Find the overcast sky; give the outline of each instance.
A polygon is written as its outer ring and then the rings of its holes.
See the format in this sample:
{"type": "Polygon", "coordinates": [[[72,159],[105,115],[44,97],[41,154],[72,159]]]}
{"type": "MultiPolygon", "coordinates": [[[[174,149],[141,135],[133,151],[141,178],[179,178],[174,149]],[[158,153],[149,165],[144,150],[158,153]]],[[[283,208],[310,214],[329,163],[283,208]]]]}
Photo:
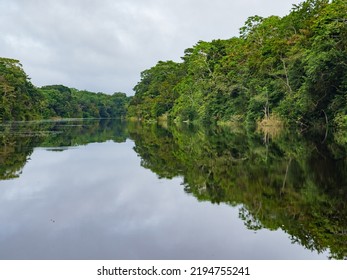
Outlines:
{"type": "Polygon", "coordinates": [[[140,79],[140,72],[153,66],[160,60],[170,60],[179,61],[185,49],[191,47],[200,40],[226,39],[238,35],[239,29],[248,17],[254,15],[266,16],[275,15],[283,16],[289,13],[292,5],[302,2],[301,0],[0,0],[0,56],[19,59],[34,85],[62,84],[80,89],[110,93],[120,91],[132,95],[132,89],[140,79]]]}

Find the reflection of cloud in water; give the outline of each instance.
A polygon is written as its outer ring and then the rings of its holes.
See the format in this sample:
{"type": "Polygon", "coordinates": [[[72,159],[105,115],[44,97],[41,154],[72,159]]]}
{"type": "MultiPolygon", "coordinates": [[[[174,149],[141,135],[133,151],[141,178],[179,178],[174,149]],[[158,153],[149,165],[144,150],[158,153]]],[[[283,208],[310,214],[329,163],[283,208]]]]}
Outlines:
{"type": "Polygon", "coordinates": [[[208,202],[197,203],[196,198],[184,192],[181,185],[182,177],[170,180],[158,179],[156,174],[139,166],[141,160],[132,150],[134,143],[129,140],[121,144],[109,142],[101,144],[91,144],[53,154],[42,148],[35,149],[20,178],[15,180],[0,182],[0,243],[1,249],[0,258],[79,259],[180,259],[218,258],[222,259],[275,258],[325,258],[311,253],[298,246],[290,244],[287,234],[262,230],[256,234],[246,229],[243,223],[238,217],[238,209],[224,204],[214,205],[208,202]]]}

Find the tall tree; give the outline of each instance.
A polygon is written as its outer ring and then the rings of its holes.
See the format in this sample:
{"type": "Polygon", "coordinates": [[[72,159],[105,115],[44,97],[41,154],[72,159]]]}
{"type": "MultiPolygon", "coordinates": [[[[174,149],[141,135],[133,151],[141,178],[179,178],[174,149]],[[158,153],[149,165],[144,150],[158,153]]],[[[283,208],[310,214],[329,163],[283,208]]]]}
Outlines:
{"type": "Polygon", "coordinates": [[[43,97],[37,89],[33,86],[18,60],[4,58],[0,58],[0,120],[4,121],[11,120],[27,120],[39,117],[41,105],[43,97]]]}

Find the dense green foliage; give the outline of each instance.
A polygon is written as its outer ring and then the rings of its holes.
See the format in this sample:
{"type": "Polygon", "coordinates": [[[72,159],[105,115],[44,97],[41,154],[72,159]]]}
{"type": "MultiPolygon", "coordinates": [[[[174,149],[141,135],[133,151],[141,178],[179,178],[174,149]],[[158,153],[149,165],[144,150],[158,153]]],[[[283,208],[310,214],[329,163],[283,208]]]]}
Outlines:
{"type": "Polygon", "coordinates": [[[294,5],[290,14],[284,17],[271,16],[267,18],[256,16],[250,17],[240,31],[240,36],[226,40],[215,40],[211,42],[200,41],[193,47],[186,50],[182,62],[176,63],[171,61],[161,62],[142,73],[141,80],[134,88],[135,94],[129,109],[129,116],[141,119],[155,119],[162,114],[176,121],[223,122],[238,121],[253,121],[277,117],[286,122],[303,126],[314,123],[332,124],[342,127],[347,127],[347,19],[346,15],[347,4],[346,0],[308,0],[298,5],[294,5]]]}
{"type": "Polygon", "coordinates": [[[2,58],[0,58],[0,121],[9,120],[27,120],[40,117],[40,112],[39,112],[43,98],[42,94],[33,86],[22,68],[22,66],[18,60],[2,58]]]}
{"type": "Polygon", "coordinates": [[[114,93],[113,95],[109,95],[102,93],[95,93],[87,91],[82,91],[70,88],[60,85],[56,85],[52,86],[44,86],[38,90],[43,94],[45,101],[42,114],[44,118],[58,117],[63,118],[124,118],[126,114],[126,110],[128,99],[124,93],[114,93]]]}
{"type": "Polygon", "coordinates": [[[0,58],[0,121],[10,121],[14,120],[18,121],[25,120],[41,119],[60,118],[125,118],[128,103],[128,99],[125,94],[116,92],[112,95],[108,95],[103,93],[96,93],[74,89],[61,85],[46,86],[39,88],[34,87],[27,76],[18,60],[4,58],[0,58]]]}

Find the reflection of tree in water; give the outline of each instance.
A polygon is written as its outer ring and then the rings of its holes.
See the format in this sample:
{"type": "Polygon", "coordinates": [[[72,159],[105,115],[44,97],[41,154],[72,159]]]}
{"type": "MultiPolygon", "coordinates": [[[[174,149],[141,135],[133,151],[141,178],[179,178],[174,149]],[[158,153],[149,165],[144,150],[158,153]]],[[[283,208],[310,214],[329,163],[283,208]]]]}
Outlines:
{"type": "Polygon", "coordinates": [[[311,250],[319,252],[330,250],[332,258],[347,258],[347,183],[346,148],[329,140],[322,144],[318,137],[308,140],[294,133],[283,133],[273,138],[264,139],[263,135],[239,129],[217,129],[205,130],[194,127],[171,127],[164,129],[155,125],[146,126],[136,123],[125,124],[121,122],[108,120],[76,121],[65,122],[12,123],[0,126],[0,180],[17,178],[35,147],[44,147],[55,151],[67,147],[111,140],[123,143],[129,135],[135,142],[134,150],[141,156],[141,165],[153,171],[161,178],[183,177],[184,190],[193,195],[200,201],[210,201],[214,203],[223,203],[240,207],[239,216],[250,230],[265,228],[272,230],[282,229],[291,236],[291,240],[311,250]]]}
{"type": "Polygon", "coordinates": [[[115,142],[124,142],[127,138],[125,122],[113,120],[91,120],[87,121],[75,120],[66,120],[62,121],[25,122],[8,123],[0,126],[0,180],[18,178],[22,170],[33,151],[35,147],[46,147],[53,151],[62,151],[66,147],[81,145],[85,145],[94,142],[104,142],[111,139],[115,142]]]}
{"type": "Polygon", "coordinates": [[[307,140],[293,132],[284,133],[264,143],[262,135],[235,129],[217,129],[208,131],[204,130],[172,127],[166,130],[156,126],[139,126],[128,131],[135,142],[135,150],[141,157],[143,166],[150,169],[160,177],[171,178],[177,176],[182,176],[185,191],[194,195],[199,200],[207,200],[213,203],[225,203],[233,205],[240,205],[240,217],[249,229],[256,230],[264,227],[272,230],[281,229],[288,233],[293,241],[318,252],[330,250],[332,258],[343,258],[347,256],[347,187],[346,148],[331,142],[322,143],[307,140]]]}
{"type": "Polygon", "coordinates": [[[25,134],[20,133],[12,131],[14,130],[12,125],[0,126],[0,180],[8,179],[12,179],[18,177],[21,173],[21,171],[32,152],[34,147],[39,143],[39,137],[26,137],[25,134]]]}

